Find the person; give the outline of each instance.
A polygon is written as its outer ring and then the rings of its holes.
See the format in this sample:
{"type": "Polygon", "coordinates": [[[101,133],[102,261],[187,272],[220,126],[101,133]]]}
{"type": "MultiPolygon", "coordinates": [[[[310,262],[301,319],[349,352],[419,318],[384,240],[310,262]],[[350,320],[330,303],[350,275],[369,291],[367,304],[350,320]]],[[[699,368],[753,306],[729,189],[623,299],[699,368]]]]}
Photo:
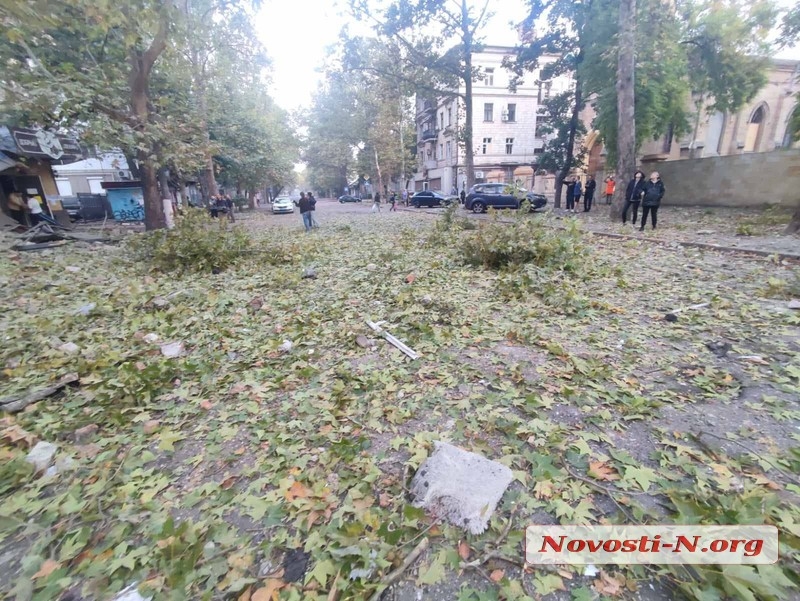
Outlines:
{"type": "Polygon", "coordinates": [[[227,215],[230,222],[235,222],[234,209],[234,204],[230,196],[231,195],[226,194],[224,198],[224,205],[227,210],[227,215]]]}
{"type": "Polygon", "coordinates": [[[24,214],[26,206],[21,194],[15,191],[8,196],[8,203],[9,213],[11,217],[21,224],[25,226],[25,219],[24,214]]]}
{"type": "Polygon", "coordinates": [[[312,227],[319,228],[319,224],[316,219],[315,214],[315,209],[317,201],[312,192],[308,191],[307,196],[309,201],[310,211],[310,218],[312,227]]]}
{"type": "Polygon", "coordinates": [[[465,204],[466,194],[465,189],[463,186],[460,193],[460,202],[463,206],[465,204]]]}
{"type": "Polygon", "coordinates": [[[584,197],[584,212],[590,212],[596,187],[596,182],[593,176],[589,175],[585,186],[584,197]]]}
{"type": "Polygon", "coordinates": [[[377,212],[381,212],[380,201],[380,192],[376,190],[373,200],[373,205],[371,211],[373,213],[377,212]]]}
{"type": "Polygon", "coordinates": [[[574,196],[572,213],[576,213],[577,211],[575,209],[576,204],[579,203],[582,195],[582,185],[579,179],[575,178],[574,196]]]}
{"type": "Polygon", "coordinates": [[[391,206],[390,211],[395,211],[396,213],[396,193],[393,191],[390,196],[389,201],[391,206]]]}
{"type": "Polygon", "coordinates": [[[33,197],[29,197],[27,200],[27,205],[30,215],[31,226],[34,226],[43,221],[44,221],[43,211],[40,204],[37,199],[33,197]]]}
{"type": "Polygon", "coordinates": [[[209,205],[209,210],[212,218],[217,218],[219,212],[218,199],[218,195],[211,195],[209,205]]]}
{"type": "Polygon", "coordinates": [[[305,192],[301,192],[299,201],[295,201],[295,205],[299,207],[301,216],[305,230],[307,233],[311,231],[312,227],[312,220],[310,204],[305,192]]]}
{"type": "Polygon", "coordinates": [[[651,173],[650,180],[645,184],[642,197],[642,218],[640,231],[644,231],[648,215],[651,214],[652,228],[655,231],[657,223],[657,212],[665,192],[665,187],[658,172],[651,173]]]}
{"type": "Polygon", "coordinates": [[[615,180],[614,175],[609,175],[605,180],[606,187],[605,185],[606,204],[609,205],[612,203],[612,198],[615,191],[615,180]]]}
{"type": "Polygon", "coordinates": [[[574,193],[576,181],[576,177],[571,177],[568,182],[566,186],[566,198],[567,212],[574,212],[574,193]]]}
{"type": "Polygon", "coordinates": [[[458,193],[457,189],[455,185],[453,185],[451,189],[451,196],[456,196],[458,193]]]}
{"type": "Polygon", "coordinates": [[[634,175],[633,179],[629,182],[626,189],[625,202],[623,209],[622,216],[623,225],[627,223],[628,210],[632,206],[632,224],[635,225],[638,217],[638,210],[642,195],[644,191],[645,183],[645,176],[642,171],[637,170],[634,175]]]}
{"type": "Polygon", "coordinates": [[[405,188],[402,192],[402,200],[404,205],[407,206],[408,206],[408,192],[405,188]]]}

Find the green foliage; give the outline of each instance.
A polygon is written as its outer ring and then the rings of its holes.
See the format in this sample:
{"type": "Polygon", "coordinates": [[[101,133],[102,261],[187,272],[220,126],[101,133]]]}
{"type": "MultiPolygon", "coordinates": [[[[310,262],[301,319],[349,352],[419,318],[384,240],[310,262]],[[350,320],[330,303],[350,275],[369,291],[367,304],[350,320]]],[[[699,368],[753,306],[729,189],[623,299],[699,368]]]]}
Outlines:
{"type": "Polygon", "coordinates": [[[18,456],[11,459],[0,462],[0,495],[5,495],[11,493],[30,479],[34,472],[34,466],[26,461],[23,456],[18,456]]]}
{"type": "Polygon", "coordinates": [[[578,267],[581,257],[587,252],[577,225],[571,224],[565,231],[545,226],[540,220],[532,219],[521,213],[512,223],[505,223],[495,220],[479,227],[476,231],[463,237],[459,248],[461,260],[466,264],[495,270],[527,264],[531,264],[539,268],[560,269],[568,272],[578,267]]]}
{"type": "Polygon", "coordinates": [[[737,224],[736,231],[736,235],[741,236],[753,236],[753,231],[752,226],[748,223],[741,223],[737,224]]]}
{"type": "Polygon", "coordinates": [[[174,229],[157,231],[139,235],[130,242],[132,249],[139,258],[149,262],[152,269],[163,272],[216,272],[221,271],[232,265],[248,252],[251,246],[250,236],[240,227],[231,227],[226,218],[212,219],[204,209],[188,209],[184,215],[178,218],[174,229]]]}
{"type": "Polygon", "coordinates": [[[537,167],[552,172],[570,169],[583,161],[585,154],[585,148],[581,147],[576,153],[569,145],[570,135],[574,135],[577,140],[586,134],[586,128],[582,121],[573,124],[573,115],[575,100],[575,95],[573,89],[568,91],[552,96],[543,103],[539,117],[540,123],[537,127],[539,133],[547,136],[545,145],[541,154],[538,158],[537,167]]]}

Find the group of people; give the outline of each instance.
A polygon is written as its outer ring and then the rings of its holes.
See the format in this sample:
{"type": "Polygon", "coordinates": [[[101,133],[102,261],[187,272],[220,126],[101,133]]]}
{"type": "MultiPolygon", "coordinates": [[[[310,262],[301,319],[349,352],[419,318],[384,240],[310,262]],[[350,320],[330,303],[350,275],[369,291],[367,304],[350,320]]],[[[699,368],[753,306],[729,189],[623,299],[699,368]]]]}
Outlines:
{"type": "MultiPolygon", "coordinates": [[[[373,205],[370,213],[381,212],[381,196],[378,190],[373,197],[373,205]]],[[[388,196],[388,202],[390,206],[390,211],[396,211],[397,196],[395,191],[392,191],[388,196]]],[[[406,205],[407,205],[407,192],[404,190],[402,194],[406,205]]]]}
{"type": "Polygon", "coordinates": [[[233,212],[234,204],[230,196],[226,194],[221,194],[217,195],[212,195],[210,199],[209,209],[211,216],[215,218],[219,216],[220,213],[227,214],[229,221],[235,222],[235,218],[233,212]]]}
{"type": "Polygon", "coordinates": [[[42,222],[56,223],[49,216],[45,214],[38,199],[32,196],[24,196],[20,193],[15,191],[8,195],[8,208],[10,216],[22,225],[27,225],[34,226],[42,222]]]}
{"type": "Polygon", "coordinates": [[[299,207],[300,212],[306,233],[310,232],[314,228],[319,228],[319,224],[316,219],[315,214],[315,210],[317,201],[312,192],[301,192],[299,200],[294,201],[294,204],[299,207]]]}
{"type": "MultiPolygon", "coordinates": [[[[665,192],[665,187],[658,172],[653,172],[647,181],[642,171],[637,170],[626,188],[624,207],[622,213],[622,223],[627,225],[628,215],[630,211],[633,225],[637,223],[639,206],[643,207],[640,231],[643,231],[649,215],[651,219],[652,228],[656,230],[658,209],[665,192]]],[[[588,175],[586,183],[583,187],[578,177],[572,177],[566,184],[566,211],[572,213],[576,213],[575,207],[583,195],[584,212],[590,212],[597,184],[593,176],[588,175]]],[[[604,180],[605,188],[606,204],[610,206],[616,187],[615,177],[611,175],[604,180]]]]}

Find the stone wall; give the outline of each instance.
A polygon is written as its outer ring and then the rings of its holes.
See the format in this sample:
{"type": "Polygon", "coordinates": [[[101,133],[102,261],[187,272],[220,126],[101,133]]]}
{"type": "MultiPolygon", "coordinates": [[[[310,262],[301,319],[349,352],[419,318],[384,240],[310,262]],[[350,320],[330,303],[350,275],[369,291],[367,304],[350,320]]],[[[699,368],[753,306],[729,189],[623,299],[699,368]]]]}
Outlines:
{"type": "Polygon", "coordinates": [[[705,158],[693,160],[682,160],[659,162],[643,162],[641,168],[648,176],[654,170],[659,172],[666,188],[664,205],[697,205],[737,207],[760,206],[766,204],[796,206],[800,199],[800,149],[786,150],[705,158]]]}

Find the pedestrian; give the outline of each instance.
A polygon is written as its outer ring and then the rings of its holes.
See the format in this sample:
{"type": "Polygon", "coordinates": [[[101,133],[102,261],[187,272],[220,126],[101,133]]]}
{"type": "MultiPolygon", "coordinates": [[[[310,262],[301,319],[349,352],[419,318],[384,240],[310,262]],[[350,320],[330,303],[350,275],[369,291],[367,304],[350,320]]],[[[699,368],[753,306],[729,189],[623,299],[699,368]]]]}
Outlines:
{"type": "Polygon", "coordinates": [[[590,212],[596,187],[596,182],[593,176],[589,174],[587,181],[585,185],[584,198],[584,212],[590,212]]]}
{"type": "Polygon", "coordinates": [[[455,185],[453,185],[451,189],[451,196],[455,196],[458,195],[458,191],[455,185]]]}
{"type": "Polygon", "coordinates": [[[408,192],[405,188],[402,192],[402,200],[404,205],[407,206],[408,206],[408,192]]]}
{"type": "Polygon", "coordinates": [[[461,205],[464,205],[465,203],[466,196],[465,189],[463,186],[460,193],[460,201],[461,205]]]}
{"type": "Polygon", "coordinates": [[[665,187],[658,172],[652,172],[649,181],[645,184],[642,199],[642,218],[640,231],[644,230],[649,212],[652,217],[652,229],[655,230],[657,223],[657,212],[665,192],[665,187]]]}
{"type": "Polygon", "coordinates": [[[390,211],[395,211],[396,213],[396,193],[393,191],[390,196],[389,201],[391,206],[390,211]]]}
{"type": "Polygon", "coordinates": [[[43,211],[39,202],[36,198],[30,196],[27,200],[27,204],[28,210],[30,214],[29,217],[31,222],[31,226],[34,226],[43,221],[44,221],[43,211]]]}
{"type": "Polygon", "coordinates": [[[642,171],[637,170],[634,175],[633,179],[629,182],[626,189],[625,202],[623,209],[622,216],[623,225],[627,223],[628,210],[632,206],[632,224],[635,226],[638,218],[638,211],[642,195],[644,191],[645,183],[645,175],[642,171]]]}
{"type": "Polygon", "coordinates": [[[25,213],[26,205],[24,200],[19,192],[13,191],[8,197],[9,215],[19,223],[25,226],[25,213]]]}
{"type": "Polygon", "coordinates": [[[571,177],[566,185],[566,200],[567,212],[574,212],[574,193],[576,182],[576,177],[571,177]]]}
{"type": "Polygon", "coordinates": [[[582,194],[582,185],[579,179],[576,178],[574,190],[573,210],[571,212],[576,213],[575,207],[578,202],[579,204],[582,194]]]}
{"type": "Polygon", "coordinates": [[[605,185],[606,205],[612,204],[612,198],[615,191],[615,180],[614,175],[609,175],[605,180],[605,185]]]}
{"type": "Polygon", "coordinates": [[[209,202],[209,211],[212,218],[216,218],[218,215],[217,195],[211,195],[209,202]]]}
{"type": "Polygon", "coordinates": [[[235,205],[230,195],[225,194],[225,207],[227,208],[227,212],[228,218],[230,222],[235,222],[235,218],[234,213],[235,205]]]}
{"type": "Polygon", "coordinates": [[[312,220],[310,204],[305,192],[301,192],[299,201],[295,201],[295,205],[299,207],[301,216],[305,230],[307,233],[311,231],[312,227],[312,220]]]}
{"type": "Polygon", "coordinates": [[[371,211],[373,213],[377,212],[381,213],[380,200],[380,192],[376,190],[373,200],[373,205],[371,211]]]}
{"type": "Polygon", "coordinates": [[[316,219],[315,214],[315,209],[317,201],[312,192],[308,192],[307,195],[309,201],[310,211],[310,216],[312,227],[319,228],[319,224],[316,219]]]}

